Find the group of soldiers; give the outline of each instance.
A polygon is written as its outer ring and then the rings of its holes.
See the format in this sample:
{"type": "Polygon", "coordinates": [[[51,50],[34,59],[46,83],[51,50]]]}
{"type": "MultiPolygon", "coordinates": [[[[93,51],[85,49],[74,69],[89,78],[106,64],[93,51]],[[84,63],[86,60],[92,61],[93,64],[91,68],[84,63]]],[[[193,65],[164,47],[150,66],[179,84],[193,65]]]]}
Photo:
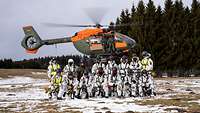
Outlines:
{"type": "Polygon", "coordinates": [[[48,75],[50,83],[49,89],[47,92],[50,98],[55,97],[59,100],[63,99],[67,97],[72,98],[79,98],[102,97],[106,97],[104,98],[113,97],[120,97],[118,98],[127,97],[136,97],[151,96],[155,96],[155,90],[154,81],[152,75],[153,66],[153,62],[151,58],[151,54],[145,51],[142,54],[142,59],[140,60],[135,53],[133,56],[130,63],[129,62],[126,56],[121,57],[119,65],[115,62],[115,58],[111,55],[106,61],[99,58],[97,58],[91,69],[92,70],[88,70],[83,61],[80,64],[80,66],[76,66],[73,59],[68,59],[68,64],[62,70],[58,63],[54,59],[49,62],[48,71],[48,75]]]}

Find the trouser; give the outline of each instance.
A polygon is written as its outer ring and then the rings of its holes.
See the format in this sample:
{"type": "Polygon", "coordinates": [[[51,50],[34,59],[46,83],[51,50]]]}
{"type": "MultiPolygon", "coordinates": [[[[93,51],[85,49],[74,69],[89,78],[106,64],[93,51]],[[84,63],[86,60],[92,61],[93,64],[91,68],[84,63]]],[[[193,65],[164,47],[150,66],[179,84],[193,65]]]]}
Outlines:
{"type": "Polygon", "coordinates": [[[107,84],[106,86],[104,83],[103,88],[103,89],[105,93],[105,97],[108,97],[109,92],[109,88],[107,84]]]}
{"type": "Polygon", "coordinates": [[[122,95],[123,90],[122,92],[123,89],[122,86],[123,88],[122,83],[121,83],[117,85],[117,94],[120,98],[122,95]]]}
{"type": "Polygon", "coordinates": [[[131,93],[131,84],[128,82],[126,82],[122,85],[124,85],[123,88],[123,97],[129,97],[131,93]]]}
{"type": "Polygon", "coordinates": [[[87,86],[88,96],[91,97],[93,96],[92,93],[93,86],[94,85],[90,84],[87,86]]]}
{"type": "Polygon", "coordinates": [[[99,85],[95,85],[93,89],[94,92],[94,96],[104,96],[102,97],[106,96],[107,97],[108,96],[108,92],[109,90],[107,85],[103,84],[97,84],[99,85]]]}
{"type": "Polygon", "coordinates": [[[78,96],[79,94],[79,90],[80,90],[79,86],[78,81],[75,81],[74,85],[73,83],[74,87],[75,96],[78,96]]]}
{"type": "Polygon", "coordinates": [[[86,84],[82,84],[80,87],[79,94],[77,94],[81,97],[79,98],[88,98],[88,94],[87,85],[86,84]]]}
{"type": "Polygon", "coordinates": [[[136,97],[137,96],[137,92],[136,83],[135,82],[133,83],[132,81],[131,85],[131,89],[130,87],[131,91],[131,96],[136,97]]]}
{"type": "Polygon", "coordinates": [[[59,94],[58,92],[58,97],[62,98],[63,97],[64,97],[67,91],[67,83],[65,82],[63,82],[60,87],[59,94]]]}
{"type": "Polygon", "coordinates": [[[53,96],[58,97],[59,87],[59,85],[50,85],[48,90],[48,94],[50,98],[53,96]]]}
{"type": "Polygon", "coordinates": [[[108,90],[108,95],[114,97],[112,96],[117,96],[117,85],[113,83],[113,84],[108,87],[109,91],[108,90]]]}
{"type": "Polygon", "coordinates": [[[155,94],[155,89],[153,77],[152,78],[151,73],[148,73],[148,79],[147,81],[149,88],[150,93],[149,91],[150,94],[148,95],[154,96],[155,94]]]}
{"type": "Polygon", "coordinates": [[[138,96],[142,97],[144,95],[143,92],[143,76],[138,76],[137,90],[138,96]]]}

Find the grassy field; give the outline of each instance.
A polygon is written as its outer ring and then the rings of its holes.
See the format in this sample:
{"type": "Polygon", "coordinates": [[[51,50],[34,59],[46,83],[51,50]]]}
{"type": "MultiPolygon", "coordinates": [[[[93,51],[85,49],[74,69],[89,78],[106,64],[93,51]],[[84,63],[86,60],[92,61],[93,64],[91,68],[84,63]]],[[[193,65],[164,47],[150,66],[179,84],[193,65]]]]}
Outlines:
{"type": "Polygon", "coordinates": [[[44,91],[43,86],[47,85],[48,83],[47,77],[46,70],[30,69],[0,69],[0,113],[20,112],[21,113],[35,112],[54,113],[79,113],[83,112],[86,113],[89,108],[93,111],[98,112],[113,113],[117,111],[114,109],[122,108],[124,113],[150,112],[159,112],[160,108],[163,112],[170,113],[177,112],[181,113],[185,112],[186,113],[200,113],[200,77],[184,78],[155,78],[156,89],[157,95],[156,97],[132,98],[122,99],[103,99],[75,100],[70,100],[65,102],[59,101],[49,101],[44,91]],[[25,80],[18,80],[19,76],[20,78],[25,80]],[[113,107],[117,105],[119,107],[113,107]],[[144,108],[145,110],[140,110],[144,108]]]}

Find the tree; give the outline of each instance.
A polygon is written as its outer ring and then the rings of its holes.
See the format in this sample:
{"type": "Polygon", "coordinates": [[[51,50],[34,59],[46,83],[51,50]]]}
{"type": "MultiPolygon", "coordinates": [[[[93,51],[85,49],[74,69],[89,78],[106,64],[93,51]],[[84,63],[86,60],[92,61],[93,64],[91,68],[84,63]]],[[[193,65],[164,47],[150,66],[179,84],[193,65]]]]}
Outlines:
{"type": "Polygon", "coordinates": [[[145,43],[144,38],[144,32],[143,34],[144,29],[145,13],[145,7],[143,1],[139,1],[138,6],[137,6],[135,14],[131,21],[133,24],[131,26],[131,30],[130,28],[129,35],[133,37],[134,37],[134,38],[138,43],[137,48],[137,52],[140,53],[141,53],[141,52],[143,49],[145,43]]]}

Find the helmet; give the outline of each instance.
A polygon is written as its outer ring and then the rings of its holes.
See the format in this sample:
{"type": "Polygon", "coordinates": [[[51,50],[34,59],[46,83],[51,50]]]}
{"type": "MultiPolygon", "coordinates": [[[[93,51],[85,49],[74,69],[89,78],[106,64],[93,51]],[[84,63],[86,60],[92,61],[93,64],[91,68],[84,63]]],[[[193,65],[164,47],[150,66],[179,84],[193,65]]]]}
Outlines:
{"type": "Polygon", "coordinates": [[[68,63],[70,66],[74,64],[74,60],[73,59],[69,59],[68,62],[68,63]]]}
{"type": "Polygon", "coordinates": [[[151,54],[146,51],[143,51],[142,54],[143,57],[151,57],[151,54]]]}
{"type": "Polygon", "coordinates": [[[148,58],[152,56],[151,55],[149,52],[147,55],[148,58]]]}
{"type": "Polygon", "coordinates": [[[139,61],[139,57],[135,54],[133,54],[132,61],[134,62],[139,61]]]}
{"type": "Polygon", "coordinates": [[[68,62],[69,63],[74,63],[74,60],[73,59],[69,59],[68,62]]]}
{"type": "Polygon", "coordinates": [[[128,62],[128,60],[127,56],[124,55],[120,60],[122,62],[128,62]]]}
{"type": "Polygon", "coordinates": [[[52,61],[52,63],[56,64],[57,63],[55,58],[53,58],[52,61]]]}
{"type": "Polygon", "coordinates": [[[49,66],[50,65],[53,63],[51,59],[49,62],[49,66]]]}

